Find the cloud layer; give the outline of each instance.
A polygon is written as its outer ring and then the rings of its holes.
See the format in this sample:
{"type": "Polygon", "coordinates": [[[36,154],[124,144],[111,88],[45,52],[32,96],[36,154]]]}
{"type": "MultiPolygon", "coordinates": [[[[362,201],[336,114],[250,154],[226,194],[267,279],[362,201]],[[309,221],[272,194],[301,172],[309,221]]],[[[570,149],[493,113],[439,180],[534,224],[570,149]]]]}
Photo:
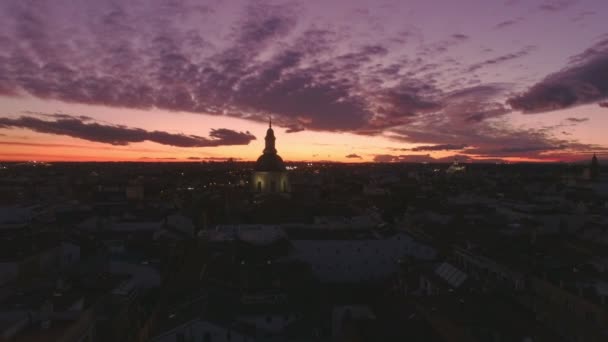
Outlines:
{"type": "Polygon", "coordinates": [[[574,56],[566,68],[547,77],[522,94],[509,100],[509,104],[515,109],[530,113],[541,112],[567,108],[579,105],[597,102],[608,98],[608,38],[601,41],[581,54],[574,56]]]}
{"type": "Polygon", "coordinates": [[[208,138],[194,135],[177,134],[161,131],[149,131],[141,129],[117,125],[101,124],[87,117],[57,114],[55,115],[47,115],[43,118],[34,116],[22,116],[15,118],[0,118],[0,128],[18,128],[27,129],[37,132],[58,135],[63,135],[90,141],[114,145],[126,145],[140,142],[149,141],[164,145],[183,147],[210,147],[232,145],[246,145],[257,138],[248,132],[239,132],[224,128],[211,130],[208,138]]]}
{"type": "MultiPolygon", "coordinates": [[[[479,47],[474,32],[457,31],[436,33],[434,39],[427,39],[417,27],[405,25],[396,30],[362,8],[341,9],[350,19],[345,23],[318,20],[320,11],[306,17],[308,2],[223,2],[201,5],[199,1],[150,0],[143,3],[99,0],[75,4],[67,0],[40,2],[9,0],[0,3],[0,96],[28,95],[43,99],[117,107],[166,110],[238,117],[262,122],[271,114],[276,125],[287,128],[287,132],[310,130],[387,136],[397,141],[425,144],[410,150],[414,152],[456,151],[472,156],[510,156],[541,157],[543,153],[587,148],[583,144],[556,138],[543,129],[523,129],[512,127],[504,119],[513,109],[531,113],[602,101],[607,96],[608,40],[602,41],[583,53],[574,57],[566,68],[549,76],[526,91],[507,100],[516,87],[510,82],[489,82],[487,74],[502,72],[539,52],[536,45],[524,44],[499,51],[479,47]],[[458,54],[462,49],[475,49],[474,59],[458,54]]],[[[152,131],[100,123],[85,117],[45,117],[27,115],[17,118],[1,118],[0,125],[74,137],[117,145],[146,141],[181,147],[194,147],[247,144],[254,138],[250,133],[221,129],[212,130],[207,137],[152,131]]],[[[519,15],[510,15],[487,26],[494,32],[511,30],[527,21],[519,15]]],[[[544,12],[562,12],[574,5],[571,0],[542,1],[536,8],[544,12]]],[[[388,4],[375,9],[386,14],[394,9],[388,4]]]]}
{"type": "Polygon", "coordinates": [[[353,159],[362,159],[362,157],[360,155],[356,154],[350,154],[346,155],[346,158],[353,159]]]}

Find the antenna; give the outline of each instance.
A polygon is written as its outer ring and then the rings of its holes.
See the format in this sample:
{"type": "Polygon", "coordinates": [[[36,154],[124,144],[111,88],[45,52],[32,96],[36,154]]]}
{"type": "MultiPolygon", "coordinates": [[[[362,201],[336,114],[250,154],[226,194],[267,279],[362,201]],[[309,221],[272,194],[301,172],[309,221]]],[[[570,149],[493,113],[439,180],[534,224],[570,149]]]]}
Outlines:
{"type": "Polygon", "coordinates": [[[269,118],[269,128],[272,128],[272,119],[270,115],[269,118]]]}

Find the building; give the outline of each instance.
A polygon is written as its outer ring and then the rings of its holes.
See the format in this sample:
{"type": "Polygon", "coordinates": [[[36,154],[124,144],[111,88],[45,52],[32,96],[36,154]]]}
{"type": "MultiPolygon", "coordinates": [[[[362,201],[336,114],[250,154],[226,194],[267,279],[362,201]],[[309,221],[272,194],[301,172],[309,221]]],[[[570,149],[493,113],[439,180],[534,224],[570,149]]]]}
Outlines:
{"type": "Polygon", "coordinates": [[[252,191],[259,193],[286,193],[290,192],[290,185],[288,179],[287,172],[283,160],[277,153],[275,146],[275,139],[274,132],[272,128],[272,123],[270,120],[265,139],[265,148],[262,155],[258,159],[255,165],[255,171],[252,177],[252,191]]]}
{"type": "Polygon", "coordinates": [[[293,248],[293,257],[310,265],[313,275],[322,283],[339,283],[343,284],[381,281],[398,273],[401,261],[408,257],[423,260],[432,260],[436,258],[438,252],[432,247],[417,241],[407,234],[400,232],[391,236],[360,236],[366,234],[355,234],[350,238],[343,237],[339,238],[332,238],[330,231],[326,232],[327,238],[320,239],[301,237],[293,237],[291,241],[293,248]]]}
{"type": "Polygon", "coordinates": [[[446,171],[447,174],[455,174],[464,172],[466,168],[464,165],[460,165],[457,159],[454,160],[454,161],[446,171]]]}
{"type": "Polygon", "coordinates": [[[590,167],[590,176],[591,180],[597,180],[599,176],[600,170],[599,163],[596,154],[594,154],[592,158],[591,164],[590,167]]]}

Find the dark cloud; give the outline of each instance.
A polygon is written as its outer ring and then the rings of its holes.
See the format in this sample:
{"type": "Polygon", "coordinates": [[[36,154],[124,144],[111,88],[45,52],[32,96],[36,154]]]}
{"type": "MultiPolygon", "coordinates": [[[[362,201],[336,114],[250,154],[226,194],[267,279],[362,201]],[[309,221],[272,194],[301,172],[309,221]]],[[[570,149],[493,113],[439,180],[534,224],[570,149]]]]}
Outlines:
{"type": "Polygon", "coordinates": [[[425,61],[430,58],[434,58],[445,53],[450,49],[454,47],[464,43],[469,40],[470,37],[464,34],[460,33],[455,33],[444,39],[430,43],[424,44],[421,46],[420,50],[417,55],[419,61],[425,61]]]}
{"type": "MultiPolygon", "coordinates": [[[[225,48],[219,48],[195,31],[184,31],[168,24],[172,19],[213,20],[213,10],[198,10],[180,2],[163,10],[163,16],[137,16],[142,10],[126,4],[122,6],[105,6],[102,2],[98,9],[82,13],[100,13],[87,19],[89,31],[87,35],[79,30],[56,32],[57,27],[47,20],[43,9],[20,5],[20,10],[27,20],[20,24],[21,41],[9,39],[4,54],[0,54],[0,77],[6,78],[6,82],[0,82],[14,93],[26,93],[40,98],[99,105],[146,109],[153,108],[232,116],[261,121],[272,113],[277,125],[286,127],[288,132],[307,130],[330,131],[345,131],[372,135],[381,133],[384,129],[410,123],[412,117],[441,110],[444,95],[433,84],[437,66],[421,58],[413,63],[380,63],[391,52],[390,47],[382,42],[359,44],[335,56],[336,46],[345,38],[335,31],[313,27],[297,30],[297,7],[254,2],[244,11],[225,40],[225,48]],[[66,38],[56,44],[46,44],[45,34],[66,38]],[[414,73],[404,78],[399,73],[407,65],[414,73]],[[386,87],[382,83],[392,79],[395,85],[386,87]],[[71,40],[80,45],[67,44],[71,40]]],[[[454,33],[445,39],[422,47],[422,55],[430,56],[469,39],[464,33],[454,33]]],[[[150,5],[150,11],[155,11],[160,5],[155,2],[150,5]]]]}
{"type": "Polygon", "coordinates": [[[380,103],[376,110],[383,123],[387,124],[403,123],[402,119],[409,117],[415,116],[418,114],[432,112],[440,109],[442,105],[436,97],[437,90],[431,86],[413,81],[404,81],[401,85],[385,91],[376,94],[376,100],[380,103]]]}
{"type": "Polygon", "coordinates": [[[513,26],[522,21],[523,21],[523,18],[520,17],[518,18],[504,21],[499,23],[494,26],[495,29],[502,29],[513,26]]]}
{"type": "Polygon", "coordinates": [[[468,126],[469,128],[473,125],[478,124],[486,120],[502,116],[510,112],[503,104],[497,101],[497,97],[501,96],[507,88],[501,84],[485,84],[487,85],[474,86],[455,91],[447,94],[443,101],[443,110],[447,117],[455,127],[462,125],[468,126]]]}
{"type": "MultiPolygon", "coordinates": [[[[574,142],[553,138],[550,130],[540,129],[518,129],[499,119],[510,111],[501,104],[495,100],[509,89],[500,83],[487,85],[471,87],[443,95],[441,103],[441,111],[437,113],[416,117],[414,123],[400,126],[389,130],[393,135],[388,135],[393,139],[410,143],[427,143],[429,147],[426,151],[433,151],[434,145],[436,150],[449,147],[454,148],[461,148],[460,153],[470,157],[485,159],[496,157],[517,157],[544,158],[544,153],[550,152],[574,150],[587,147],[574,142]]],[[[433,161],[428,158],[416,154],[415,160],[422,161],[433,161]]],[[[381,157],[385,160],[389,157],[381,157]]]]}
{"type": "Polygon", "coordinates": [[[544,153],[558,151],[569,151],[588,148],[589,146],[579,144],[575,142],[554,138],[549,131],[541,129],[515,129],[503,123],[482,121],[475,123],[470,123],[456,115],[448,121],[436,121],[429,118],[415,126],[409,127],[405,126],[392,130],[395,134],[392,138],[408,142],[425,142],[440,145],[451,145],[458,146],[465,140],[468,146],[461,150],[462,154],[477,158],[506,157],[526,157],[535,159],[544,158],[544,153]]]}
{"type": "Polygon", "coordinates": [[[82,118],[61,114],[54,120],[48,120],[32,116],[22,116],[15,118],[0,118],[0,128],[17,128],[28,129],[36,132],[59,135],[63,135],[90,141],[116,145],[126,145],[139,142],[148,141],[155,142],[160,144],[181,147],[209,147],[229,145],[245,145],[256,138],[248,132],[238,132],[227,129],[212,129],[209,138],[193,135],[177,134],[160,131],[150,131],[118,125],[103,124],[89,120],[83,120],[82,118]]]}
{"type": "Polygon", "coordinates": [[[465,35],[466,34],[457,33],[459,34],[454,34],[453,33],[452,38],[454,38],[458,40],[465,40],[469,39],[469,36],[465,35]]]}
{"type": "Polygon", "coordinates": [[[351,66],[358,66],[364,63],[369,62],[375,57],[386,55],[388,51],[385,47],[378,45],[368,45],[363,47],[358,51],[338,56],[336,59],[337,61],[345,64],[351,66]]]}
{"type": "Polygon", "coordinates": [[[414,148],[411,149],[411,151],[419,152],[426,151],[442,151],[457,150],[461,150],[467,147],[469,145],[463,144],[445,144],[441,145],[434,145],[418,146],[414,148]]]}
{"type": "Polygon", "coordinates": [[[238,36],[238,42],[247,45],[254,43],[257,44],[264,43],[271,39],[283,36],[293,28],[294,22],[293,14],[288,7],[282,6],[273,6],[260,3],[253,3],[246,9],[247,15],[246,19],[239,29],[238,36]]]}
{"type": "Polygon", "coordinates": [[[205,161],[216,162],[224,162],[237,161],[241,160],[241,158],[225,157],[205,157],[201,159],[205,161]]]}
{"type": "Polygon", "coordinates": [[[345,156],[347,157],[345,158],[357,159],[361,159],[362,157],[356,154],[350,154],[345,156]]]}
{"type": "MultiPolygon", "coordinates": [[[[452,156],[440,158],[435,158],[428,154],[420,155],[416,154],[404,155],[400,155],[381,154],[374,156],[374,162],[385,163],[450,163],[456,160],[460,162],[472,162],[476,160],[470,157],[471,156],[457,154],[452,156]]],[[[483,159],[479,161],[491,162],[502,161],[499,159],[483,159]]]]}
{"type": "Polygon", "coordinates": [[[506,147],[492,151],[493,154],[506,155],[510,155],[515,154],[520,155],[525,153],[534,152],[542,152],[554,150],[560,150],[565,148],[557,146],[555,147],[549,147],[545,145],[540,145],[538,146],[532,145],[530,146],[506,147]]]}
{"type": "Polygon", "coordinates": [[[588,119],[590,118],[581,118],[569,117],[571,118],[567,118],[566,120],[573,123],[582,123],[590,120],[588,119]]]}
{"type": "Polygon", "coordinates": [[[601,107],[608,108],[608,102],[600,102],[598,105],[601,107]]]}
{"type": "Polygon", "coordinates": [[[534,46],[527,46],[516,52],[499,56],[494,58],[488,59],[478,63],[471,65],[467,70],[467,72],[472,72],[487,66],[491,65],[495,65],[503,63],[523,57],[531,53],[535,48],[534,46]]]}
{"type": "Polygon", "coordinates": [[[548,76],[522,94],[509,99],[508,103],[515,109],[528,113],[533,113],[549,111],[596,102],[608,97],[608,49],[608,40],[604,40],[582,53],[572,58],[569,66],[562,70],[548,76]]]}
{"type": "Polygon", "coordinates": [[[540,10],[552,12],[556,12],[564,10],[576,3],[579,0],[548,0],[541,4],[539,7],[540,10]]]}

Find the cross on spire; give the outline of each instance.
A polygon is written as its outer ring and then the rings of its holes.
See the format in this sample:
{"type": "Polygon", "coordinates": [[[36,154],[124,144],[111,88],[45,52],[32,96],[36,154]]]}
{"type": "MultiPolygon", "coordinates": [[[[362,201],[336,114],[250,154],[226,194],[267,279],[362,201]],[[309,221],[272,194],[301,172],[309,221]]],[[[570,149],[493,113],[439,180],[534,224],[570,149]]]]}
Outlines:
{"type": "Polygon", "coordinates": [[[266,133],[265,142],[265,146],[264,153],[276,154],[275,141],[274,131],[272,129],[272,120],[271,116],[268,117],[269,123],[269,127],[266,133]]]}

